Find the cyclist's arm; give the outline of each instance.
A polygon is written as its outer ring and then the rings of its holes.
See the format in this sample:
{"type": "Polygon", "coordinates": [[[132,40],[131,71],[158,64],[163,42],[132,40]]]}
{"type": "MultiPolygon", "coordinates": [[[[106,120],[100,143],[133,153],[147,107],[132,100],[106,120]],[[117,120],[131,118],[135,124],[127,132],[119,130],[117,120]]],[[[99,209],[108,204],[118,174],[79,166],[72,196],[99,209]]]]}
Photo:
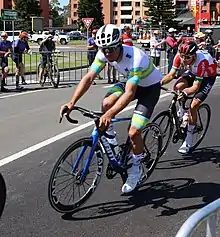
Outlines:
{"type": "Polygon", "coordinates": [[[181,64],[181,60],[179,54],[177,54],[174,59],[172,68],[168,74],[161,80],[161,84],[163,85],[167,84],[173,80],[176,75],[176,73],[177,73],[179,69],[181,64]]]}
{"type": "Polygon", "coordinates": [[[199,63],[195,79],[193,85],[191,87],[184,89],[184,93],[185,91],[187,95],[192,95],[198,91],[203,80],[204,80],[205,74],[207,71],[209,67],[209,62],[207,60],[203,60],[199,63]]]}
{"type": "Polygon", "coordinates": [[[82,78],[75,91],[72,97],[71,102],[74,105],[85,93],[89,88],[96,77],[102,70],[105,66],[106,65],[106,61],[101,52],[98,52],[92,65],[91,66],[91,67],[87,74],[82,78]]]}

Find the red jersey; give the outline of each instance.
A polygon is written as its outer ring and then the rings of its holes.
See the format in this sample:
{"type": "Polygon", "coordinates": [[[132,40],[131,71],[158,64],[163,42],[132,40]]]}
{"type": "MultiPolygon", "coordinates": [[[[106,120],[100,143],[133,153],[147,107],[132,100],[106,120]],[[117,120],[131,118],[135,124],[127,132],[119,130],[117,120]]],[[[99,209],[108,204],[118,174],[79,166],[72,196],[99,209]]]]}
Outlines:
{"type": "Polygon", "coordinates": [[[122,40],[123,44],[127,45],[128,46],[133,46],[132,38],[133,37],[129,34],[124,33],[122,36],[122,40]]]}
{"type": "MultiPolygon", "coordinates": [[[[191,65],[187,65],[186,68],[186,69],[190,70],[190,72],[194,74],[196,78],[196,80],[200,81],[203,80],[204,77],[208,77],[215,76],[216,74],[217,66],[215,70],[215,64],[210,54],[211,59],[207,56],[209,55],[204,55],[203,52],[197,51],[196,54],[197,55],[196,58],[195,62],[191,65]]],[[[179,52],[175,57],[174,59],[172,68],[176,70],[179,70],[181,67],[181,62],[182,62],[179,52]]]]}

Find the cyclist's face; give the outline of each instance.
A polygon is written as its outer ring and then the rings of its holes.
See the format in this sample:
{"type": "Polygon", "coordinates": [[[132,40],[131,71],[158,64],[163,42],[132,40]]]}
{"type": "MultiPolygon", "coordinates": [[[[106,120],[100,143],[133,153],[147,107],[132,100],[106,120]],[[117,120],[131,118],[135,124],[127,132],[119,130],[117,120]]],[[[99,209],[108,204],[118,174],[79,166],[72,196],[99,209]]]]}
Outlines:
{"type": "Polygon", "coordinates": [[[194,59],[194,58],[193,54],[192,56],[181,54],[180,55],[180,56],[182,60],[184,65],[190,65],[194,59]]]}
{"type": "Polygon", "coordinates": [[[113,46],[115,47],[110,47],[102,48],[102,52],[103,52],[108,61],[112,62],[117,60],[119,58],[120,54],[120,47],[118,46],[113,46]]]}

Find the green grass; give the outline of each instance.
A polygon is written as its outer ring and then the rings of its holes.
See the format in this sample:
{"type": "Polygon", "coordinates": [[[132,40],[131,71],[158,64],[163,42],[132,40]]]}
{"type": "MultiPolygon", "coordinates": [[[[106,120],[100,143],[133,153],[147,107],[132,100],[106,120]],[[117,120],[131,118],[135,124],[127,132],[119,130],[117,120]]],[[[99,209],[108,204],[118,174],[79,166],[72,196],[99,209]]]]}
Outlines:
{"type": "MultiPolygon", "coordinates": [[[[87,56],[84,52],[83,54],[79,53],[72,54],[70,53],[62,53],[58,56],[57,61],[58,67],[60,70],[64,68],[69,68],[88,64],[87,60],[87,56]]],[[[31,55],[23,55],[23,62],[25,65],[25,72],[36,72],[37,70],[38,64],[40,63],[41,59],[41,55],[39,54],[34,53],[31,55]]],[[[14,62],[9,57],[9,69],[11,73],[14,73],[16,70],[16,66],[14,62]]]]}
{"type": "MultiPolygon", "coordinates": [[[[73,45],[85,45],[86,47],[86,40],[72,40],[66,45],[64,46],[73,45]]],[[[33,43],[29,41],[29,46],[39,46],[38,43],[33,42],[33,43]]],[[[59,46],[62,46],[60,43],[59,46]]]]}

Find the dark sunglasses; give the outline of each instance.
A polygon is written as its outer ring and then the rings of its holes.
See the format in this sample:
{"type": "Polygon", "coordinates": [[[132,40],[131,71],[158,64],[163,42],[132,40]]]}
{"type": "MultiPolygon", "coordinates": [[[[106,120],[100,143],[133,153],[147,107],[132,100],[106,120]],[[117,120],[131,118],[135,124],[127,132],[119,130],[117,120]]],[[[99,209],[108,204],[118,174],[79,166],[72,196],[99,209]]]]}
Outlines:
{"type": "Polygon", "coordinates": [[[115,52],[118,48],[120,46],[116,45],[118,46],[104,47],[100,50],[105,54],[110,53],[111,53],[115,52]]]}
{"type": "Polygon", "coordinates": [[[184,59],[188,60],[193,58],[193,56],[183,55],[185,54],[180,54],[180,56],[183,60],[184,59]]]}

